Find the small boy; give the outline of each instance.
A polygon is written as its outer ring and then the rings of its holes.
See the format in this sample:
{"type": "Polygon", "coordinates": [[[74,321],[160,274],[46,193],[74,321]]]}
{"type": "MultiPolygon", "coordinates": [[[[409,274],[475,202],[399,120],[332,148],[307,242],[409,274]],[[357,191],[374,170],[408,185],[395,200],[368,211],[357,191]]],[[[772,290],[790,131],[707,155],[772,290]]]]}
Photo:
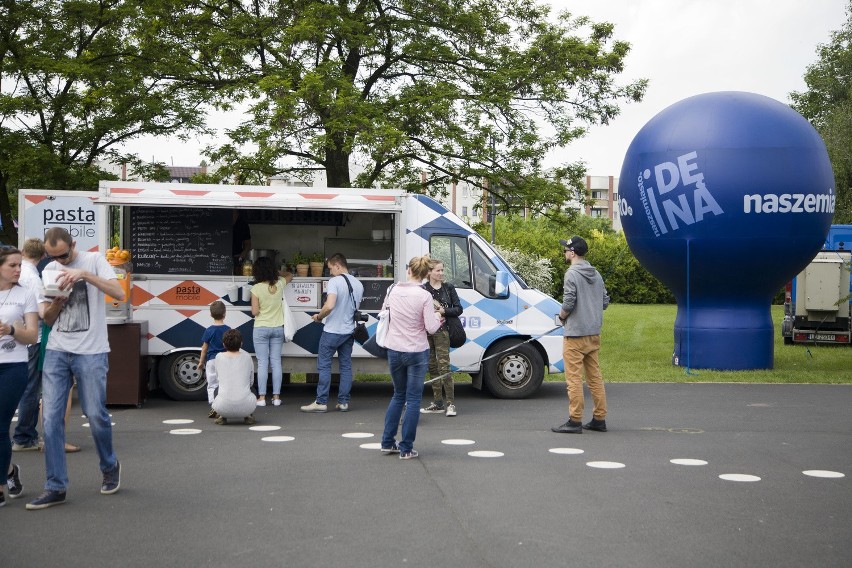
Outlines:
{"type": "Polygon", "coordinates": [[[252,413],[256,407],[256,398],[251,390],[254,376],[254,366],[251,356],[241,349],[242,343],[242,338],[239,330],[227,330],[222,339],[226,351],[219,354],[216,361],[219,383],[219,389],[212,406],[217,413],[216,424],[222,425],[227,424],[228,419],[241,419],[246,424],[254,424],[255,420],[252,413]]]}
{"type": "Polygon", "coordinates": [[[207,380],[207,387],[208,403],[212,406],[207,417],[212,418],[218,418],[217,412],[212,407],[215,396],[215,392],[219,385],[218,376],[215,364],[215,359],[217,355],[225,350],[222,339],[225,333],[232,329],[224,323],[226,312],[226,305],[221,301],[217,300],[210,304],[210,315],[214,321],[213,325],[207,328],[202,337],[202,347],[198,367],[204,370],[207,380]]]}

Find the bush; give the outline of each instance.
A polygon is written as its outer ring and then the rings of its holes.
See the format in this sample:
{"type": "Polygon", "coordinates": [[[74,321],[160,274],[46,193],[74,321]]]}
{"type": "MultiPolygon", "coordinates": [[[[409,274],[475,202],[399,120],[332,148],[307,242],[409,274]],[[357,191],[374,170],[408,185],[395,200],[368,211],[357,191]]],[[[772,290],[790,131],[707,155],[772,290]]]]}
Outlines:
{"type": "MultiPolygon", "coordinates": [[[[564,273],[567,267],[559,240],[578,235],[587,240],[590,249],[587,258],[601,273],[612,301],[616,303],[649,304],[675,303],[674,296],[663,284],[642,267],[630,250],[623,234],[614,232],[608,220],[580,215],[562,215],[554,218],[525,219],[517,216],[497,217],[495,229],[499,250],[509,264],[531,285],[562,301],[564,273]]],[[[474,227],[485,239],[490,239],[491,225],[479,224],[474,227]]]]}

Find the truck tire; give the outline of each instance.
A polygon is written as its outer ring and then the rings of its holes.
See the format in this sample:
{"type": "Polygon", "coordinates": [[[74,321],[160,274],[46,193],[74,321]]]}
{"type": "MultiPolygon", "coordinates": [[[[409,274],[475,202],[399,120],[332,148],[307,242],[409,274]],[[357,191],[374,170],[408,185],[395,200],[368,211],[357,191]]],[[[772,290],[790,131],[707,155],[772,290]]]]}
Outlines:
{"type": "Polygon", "coordinates": [[[179,401],[186,401],[207,400],[206,390],[207,382],[205,376],[197,367],[201,353],[194,351],[183,351],[164,357],[160,361],[158,371],[159,384],[164,391],[171,399],[179,401]]]}
{"type": "Polygon", "coordinates": [[[791,345],[795,342],[793,342],[793,338],[790,336],[784,336],[783,339],[783,343],[786,345],[791,345]]]}
{"type": "Polygon", "coordinates": [[[540,353],[535,347],[529,344],[522,344],[521,339],[508,339],[497,342],[489,349],[486,356],[501,352],[515,346],[512,350],[484,362],[483,371],[483,382],[493,396],[505,399],[517,399],[524,398],[534,393],[540,386],[544,377],[544,362],[540,353]]]}

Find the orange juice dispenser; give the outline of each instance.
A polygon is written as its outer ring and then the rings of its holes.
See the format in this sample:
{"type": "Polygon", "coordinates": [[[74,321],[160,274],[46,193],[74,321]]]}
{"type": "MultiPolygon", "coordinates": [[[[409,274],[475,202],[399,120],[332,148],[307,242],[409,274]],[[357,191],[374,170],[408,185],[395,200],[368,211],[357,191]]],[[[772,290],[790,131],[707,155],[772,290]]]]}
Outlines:
{"type": "Polygon", "coordinates": [[[112,324],[125,323],[131,320],[132,264],[130,261],[130,252],[126,250],[120,250],[118,247],[114,247],[106,252],[106,256],[109,263],[116,272],[116,276],[124,291],[125,299],[120,301],[108,295],[105,296],[106,308],[106,319],[108,324],[112,324]]]}

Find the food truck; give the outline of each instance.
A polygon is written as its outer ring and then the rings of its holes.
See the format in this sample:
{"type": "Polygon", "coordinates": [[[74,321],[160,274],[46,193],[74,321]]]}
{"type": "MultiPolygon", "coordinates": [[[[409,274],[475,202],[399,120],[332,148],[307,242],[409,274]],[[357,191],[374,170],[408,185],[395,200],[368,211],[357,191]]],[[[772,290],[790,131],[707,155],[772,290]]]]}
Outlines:
{"type": "MultiPolygon", "coordinates": [[[[360,310],[369,316],[367,326],[372,334],[386,292],[392,283],[405,278],[405,264],[413,257],[428,253],[444,262],[446,280],[455,285],[464,310],[461,319],[468,337],[464,345],[451,351],[451,370],[472,375],[474,385],[502,398],[523,398],[538,390],[545,373],[563,373],[561,328],[554,328],[553,317],[561,305],[543,292],[530,288],[483,238],[438,202],[424,195],[389,189],[351,189],[102,181],[96,195],[80,195],[96,209],[103,208],[98,246],[85,249],[107,251],[113,245],[132,253],[127,269],[131,285],[129,301],[108,306],[108,323],[144,322],[143,354],[150,359],[151,386],[159,385],[172,399],[199,400],[206,398],[206,381],[197,364],[202,333],[211,323],[208,304],[221,299],[227,306],[226,324],[242,333],[245,351],[253,352],[250,300],[251,274],[235,263],[231,228],[238,217],[248,223],[251,234],[251,259],[268,255],[282,269],[295,274],[284,293],[297,327],[292,341],[285,343],[282,358],[285,373],[316,373],[316,352],[323,325],[310,319],[321,308],[329,275],[322,261],[337,252],[347,257],[350,273],[365,285],[360,310]],[[314,260],[313,272],[302,271],[307,260],[314,260]]],[[[387,361],[373,357],[356,344],[352,355],[355,374],[388,374],[387,361]]],[[[23,192],[21,210],[35,207],[23,192]]],[[[38,237],[39,226],[26,229],[38,237]]]]}

